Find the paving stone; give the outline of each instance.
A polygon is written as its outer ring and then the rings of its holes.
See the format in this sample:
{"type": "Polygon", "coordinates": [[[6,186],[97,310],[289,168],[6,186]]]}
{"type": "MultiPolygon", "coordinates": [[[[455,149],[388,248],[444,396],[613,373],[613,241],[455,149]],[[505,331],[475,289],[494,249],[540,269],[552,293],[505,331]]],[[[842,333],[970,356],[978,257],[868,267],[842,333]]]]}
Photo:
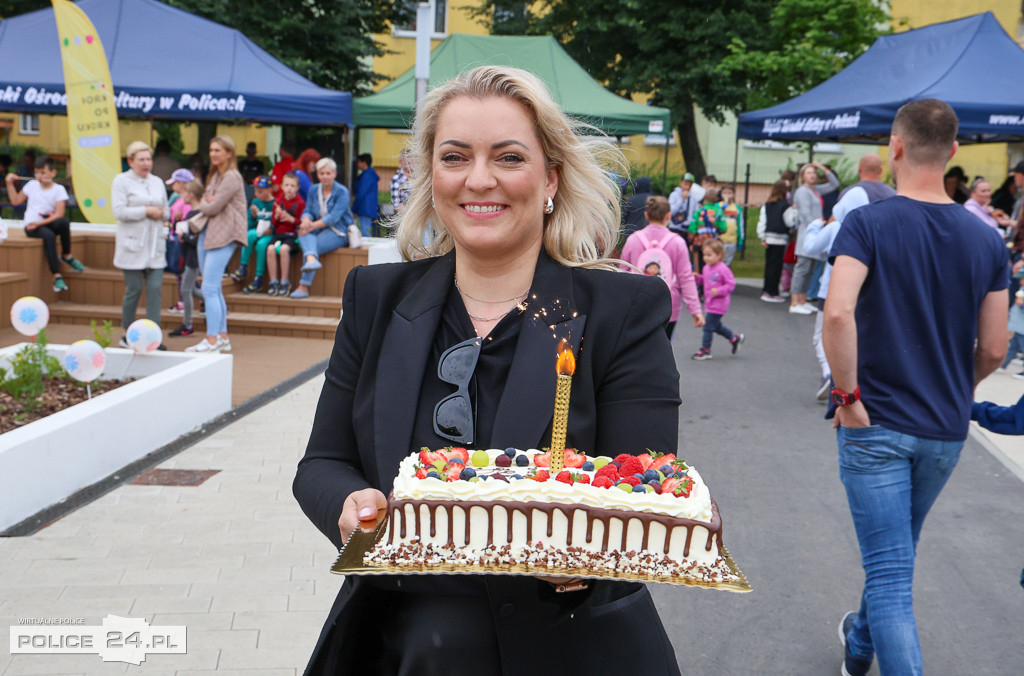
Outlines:
{"type": "Polygon", "coordinates": [[[276,627],[303,626],[310,627],[313,632],[318,635],[326,619],[326,613],[314,611],[277,611],[273,612],[261,611],[250,611],[244,610],[235,613],[231,629],[258,629],[262,631],[269,631],[276,627]]]}
{"type": "MultiPolygon", "coordinates": [[[[220,649],[231,648],[256,649],[260,631],[254,630],[213,630],[191,631],[188,635],[188,643],[189,649],[220,649]]],[[[267,633],[279,633],[275,630],[267,633]]]]}
{"type": "Polygon", "coordinates": [[[16,654],[11,656],[11,661],[5,671],[3,676],[32,676],[51,675],[68,676],[72,674],[92,674],[101,675],[126,673],[130,665],[119,662],[104,662],[99,655],[91,654],[16,654]]]}
{"type": "Polygon", "coordinates": [[[169,613],[161,612],[153,615],[150,623],[154,626],[186,626],[189,631],[226,630],[231,629],[235,616],[234,612],[223,612],[169,613]]]}
{"type": "Polygon", "coordinates": [[[209,611],[213,598],[193,597],[172,598],[156,596],[140,596],[135,599],[130,611],[130,617],[148,618],[160,613],[171,613],[175,612],[186,613],[200,613],[209,611]]]}
{"type": "Polygon", "coordinates": [[[227,610],[238,611],[282,611],[287,610],[288,595],[262,595],[258,596],[242,593],[220,593],[215,596],[210,611],[223,611],[227,610]]]}
{"type": "Polygon", "coordinates": [[[73,601],[79,599],[110,598],[135,598],[141,595],[149,597],[187,597],[190,586],[189,584],[156,584],[80,585],[69,585],[61,597],[61,601],[73,601]]]}
{"type": "MultiPolygon", "coordinates": [[[[180,564],[174,567],[148,568],[139,568],[126,571],[120,581],[125,584],[138,584],[153,583],[166,584],[183,583],[187,586],[192,583],[202,581],[215,581],[219,578],[220,567],[198,562],[191,564],[180,564]]],[[[165,566],[166,562],[159,562],[161,566],[165,566]]]]}
{"type": "Polygon", "coordinates": [[[291,668],[300,669],[304,668],[313,649],[296,648],[258,648],[254,650],[247,650],[227,648],[221,651],[219,666],[228,669],[277,668],[291,668]]]}
{"type": "Polygon", "coordinates": [[[185,670],[176,672],[176,676],[296,676],[302,673],[303,665],[302,669],[252,669],[230,670],[218,669],[215,671],[205,671],[185,670]]]}
{"type": "MultiPolygon", "coordinates": [[[[189,637],[186,654],[148,654],[146,660],[143,664],[144,670],[138,670],[142,674],[148,676],[149,670],[173,670],[177,674],[180,670],[193,669],[200,669],[213,670],[217,668],[220,657],[220,649],[210,649],[192,648],[191,641],[189,637]]],[[[133,675],[137,669],[133,667],[133,675]]]]}
{"type": "Polygon", "coordinates": [[[262,581],[256,584],[245,578],[242,573],[234,579],[224,580],[214,583],[196,583],[190,586],[189,596],[215,596],[223,594],[259,596],[282,596],[314,593],[315,587],[313,581],[291,581],[286,579],[267,581],[262,581]]]}

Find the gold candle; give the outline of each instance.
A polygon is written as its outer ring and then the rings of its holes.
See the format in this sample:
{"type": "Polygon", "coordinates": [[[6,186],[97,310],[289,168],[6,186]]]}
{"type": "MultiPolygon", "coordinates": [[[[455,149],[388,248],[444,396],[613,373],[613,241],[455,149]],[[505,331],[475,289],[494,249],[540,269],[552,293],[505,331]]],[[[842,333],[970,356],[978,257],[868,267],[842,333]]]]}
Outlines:
{"type": "Polygon", "coordinates": [[[551,449],[550,474],[554,476],[563,469],[566,432],[572,377],[575,367],[574,355],[564,338],[559,345],[559,354],[556,367],[557,380],[551,449]]]}

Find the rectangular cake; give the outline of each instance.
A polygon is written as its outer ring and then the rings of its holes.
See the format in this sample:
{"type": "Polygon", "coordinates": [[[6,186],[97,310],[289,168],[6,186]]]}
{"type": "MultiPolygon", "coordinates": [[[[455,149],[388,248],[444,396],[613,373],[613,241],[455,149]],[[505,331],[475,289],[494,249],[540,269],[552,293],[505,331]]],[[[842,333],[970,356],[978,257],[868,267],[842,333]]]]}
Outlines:
{"type": "Polygon", "coordinates": [[[419,569],[434,565],[531,566],[546,571],[599,571],[661,577],[682,576],[695,581],[718,582],[738,579],[726,565],[722,548],[722,524],[718,509],[698,472],[673,455],[651,454],[589,457],[571,450],[565,451],[564,470],[552,478],[547,471],[551,455],[538,450],[475,450],[448,448],[432,451],[425,449],[402,460],[388,503],[386,532],[368,554],[365,561],[419,569]]]}

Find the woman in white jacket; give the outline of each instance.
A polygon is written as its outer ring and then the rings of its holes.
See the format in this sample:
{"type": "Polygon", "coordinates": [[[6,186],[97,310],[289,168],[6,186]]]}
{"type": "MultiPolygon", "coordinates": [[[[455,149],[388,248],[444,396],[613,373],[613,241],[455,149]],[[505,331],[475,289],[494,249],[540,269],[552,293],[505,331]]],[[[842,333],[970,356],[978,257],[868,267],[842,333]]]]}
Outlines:
{"type": "Polygon", "coordinates": [[[166,187],[161,179],[152,174],[153,151],[145,142],[137,141],[127,146],[126,155],[130,169],[114,178],[112,185],[111,203],[117,224],[113,265],[123,271],[126,287],[122,307],[122,328],[121,347],[128,347],[125,335],[128,326],[134,321],[143,286],[146,291],[146,317],[160,325],[161,291],[164,271],[166,242],[163,232],[164,222],[170,219],[166,187]]]}

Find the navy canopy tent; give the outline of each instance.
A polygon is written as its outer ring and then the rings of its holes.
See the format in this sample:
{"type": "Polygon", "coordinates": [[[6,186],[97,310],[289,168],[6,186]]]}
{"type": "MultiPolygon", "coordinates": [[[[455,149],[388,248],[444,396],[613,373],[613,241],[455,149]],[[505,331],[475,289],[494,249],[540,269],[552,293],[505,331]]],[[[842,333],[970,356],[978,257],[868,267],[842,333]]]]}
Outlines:
{"type": "Polygon", "coordinates": [[[841,72],[802,95],[772,107],[739,115],[738,137],[749,139],[772,139],[784,141],[833,141],[873,143],[886,142],[898,107],[911,100],[938,98],[950,104],[958,114],[961,143],[1000,142],[1024,139],[1024,88],[1018,75],[1024,72],[1024,52],[1006,33],[990,11],[985,13],[879,38],[873,46],[841,72]]]}
{"type": "MultiPolygon", "coordinates": [[[[119,118],[159,118],[198,121],[248,121],[308,125],[352,125],[352,95],[321,88],[277,61],[240,32],[153,0],[83,0],[77,4],[93,22],[107,54],[119,118]]],[[[0,110],[63,115],[67,110],[62,66],[53,9],[45,9],[0,21],[0,110]]]]}

